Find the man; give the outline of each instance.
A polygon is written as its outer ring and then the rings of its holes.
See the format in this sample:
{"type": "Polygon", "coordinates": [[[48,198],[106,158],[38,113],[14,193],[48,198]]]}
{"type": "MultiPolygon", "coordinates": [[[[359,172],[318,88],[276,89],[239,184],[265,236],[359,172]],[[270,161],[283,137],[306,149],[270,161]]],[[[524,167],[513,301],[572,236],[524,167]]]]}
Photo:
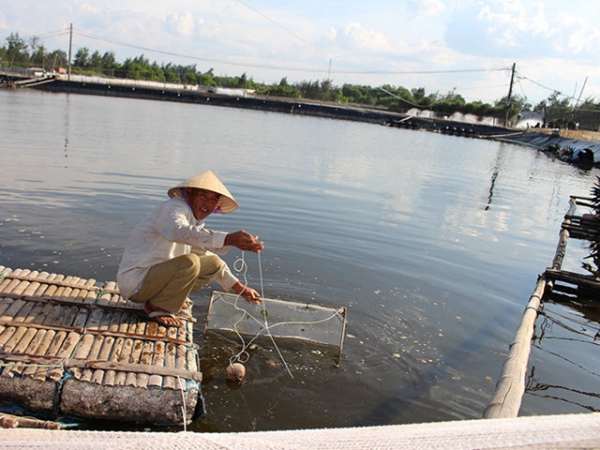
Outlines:
{"type": "Polygon", "coordinates": [[[211,171],[206,171],[168,190],[169,199],[159,205],[135,228],[127,244],[117,275],[118,286],[123,297],[135,302],[144,303],[144,310],[150,318],[165,326],[180,326],[184,323],[176,315],[182,308],[189,294],[215,279],[226,292],[232,289],[251,303],[260,303],[260,297],[257,291],[243,284],[232,274],[227,265],[216,253],[225,253],[230,245],[245,251],[260,252],[265,246],[258,238],[243,230],[232,233],[211,230],[204,228],[204,220],[213,212],[229,213],[237,209],[237,203],[228,190],[211,171]]]}

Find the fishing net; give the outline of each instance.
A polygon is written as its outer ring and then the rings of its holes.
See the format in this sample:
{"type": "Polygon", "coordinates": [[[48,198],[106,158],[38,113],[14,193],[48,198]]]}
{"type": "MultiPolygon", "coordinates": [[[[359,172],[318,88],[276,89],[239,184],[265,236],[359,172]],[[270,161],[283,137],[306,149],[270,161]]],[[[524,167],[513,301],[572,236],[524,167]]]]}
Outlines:
{"type": "Polygon", "coordinates": [[[277,299],[263,298],[261,304],[251,304],[238,295],[217,291],[213,291],[208,309],[204,332],[230,332],[253,340],[262,336],[281,339],[290,339],[334,347],[341,354],[344,340],[346,321],[346,307],[334,308],[277,299]]]}

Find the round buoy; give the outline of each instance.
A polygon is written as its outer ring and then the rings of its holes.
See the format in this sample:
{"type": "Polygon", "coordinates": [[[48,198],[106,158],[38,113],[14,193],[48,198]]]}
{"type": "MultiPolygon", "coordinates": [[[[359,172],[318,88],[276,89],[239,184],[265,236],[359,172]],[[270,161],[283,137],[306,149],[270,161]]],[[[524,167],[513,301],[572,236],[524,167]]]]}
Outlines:
{"type": "Polygon", "coordinates": [[[228,379],[234,381],[241,381],[244,377],[246,373],[246,370],[244,365],[240,363],[235,363],[229,365],[226,371],[228,379]]]}

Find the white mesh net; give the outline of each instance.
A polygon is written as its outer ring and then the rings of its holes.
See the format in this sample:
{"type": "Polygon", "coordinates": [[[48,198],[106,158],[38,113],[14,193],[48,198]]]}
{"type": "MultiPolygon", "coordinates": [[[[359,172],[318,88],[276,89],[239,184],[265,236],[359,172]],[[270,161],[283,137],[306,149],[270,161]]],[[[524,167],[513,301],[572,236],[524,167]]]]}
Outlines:
{"type": "Polygon", "coordinates": [[[346,309],[342,307],[338,308],[333,308],[303,303],[275,299],[263,298],[261,304],[250,304],[243,298],[235,294],[214,291],[211,296],[205,327],[205,333],[209,331],[230,332],[253,339],[257,337],[264,336],[305,341],[336,347],[341,354],[344,339],[346,322],[346,309]]]}

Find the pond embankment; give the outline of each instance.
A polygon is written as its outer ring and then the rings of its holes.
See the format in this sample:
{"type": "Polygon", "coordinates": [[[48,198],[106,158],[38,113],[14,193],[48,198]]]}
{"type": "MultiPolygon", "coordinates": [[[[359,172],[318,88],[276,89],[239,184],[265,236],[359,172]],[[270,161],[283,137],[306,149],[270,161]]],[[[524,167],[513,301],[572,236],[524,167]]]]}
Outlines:
{"type": "Polygon", "coordinates": [[[294,99],[253,95],[247,95],[244,91],[240,95],[222,94],[185,85],[174,85],[166,83],[143,82],[132,80],[110,79],[78,76],[76,80],[69,80],[63,77],[56,77],[39,84],[30,84],[26,86],[45,91],[142,99],[242,108],[271,112],[364,122],[466,137],[500,140],[528,146],[543,151],[550,150],[552,155],[568,161],[570,157],[561,157],[557,150],[564,148],[577,149],[588,149],[594,156],[593,163],[598,164],[600,160],[600,143],[563,137],[558,132],[548,133],[540,131],[511,129],[499,126],[438,118],[413,116],[381,109],[322,102],[303,99],[294,99]]]}

